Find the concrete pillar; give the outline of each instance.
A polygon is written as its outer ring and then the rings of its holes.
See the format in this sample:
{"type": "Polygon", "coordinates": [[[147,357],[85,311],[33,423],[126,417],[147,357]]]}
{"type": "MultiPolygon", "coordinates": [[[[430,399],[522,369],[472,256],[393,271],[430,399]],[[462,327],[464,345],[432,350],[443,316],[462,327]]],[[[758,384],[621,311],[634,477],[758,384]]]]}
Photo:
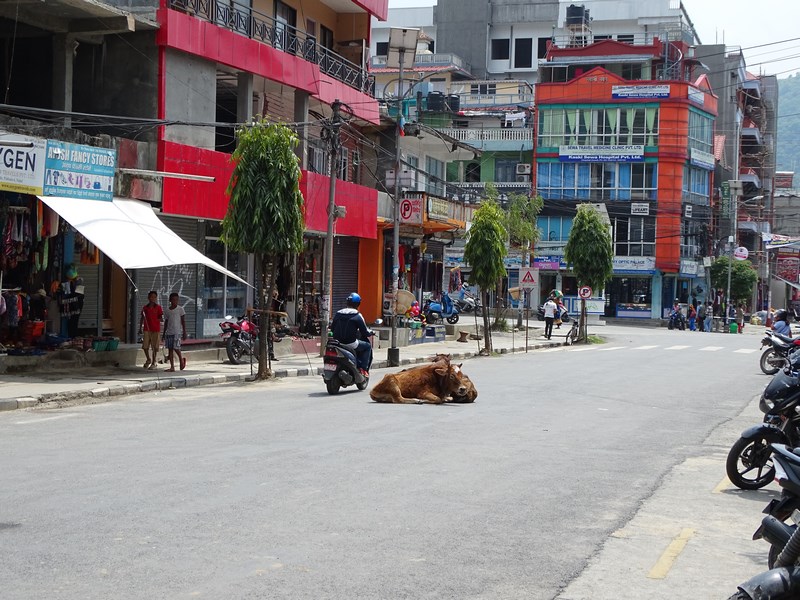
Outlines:
{"type": "Polygon", "coordinates": [[[662,287],[663,281],[661,273],[659,272],[653,275],[651,283],[651,318],[656,319],[662,318],[661,310],[662,298],[662,287]]]}
{"type": "MultiPolygon", "coordinates": [[[[78,42],[71,34],[55,34],[53,38],[53,72],[52,103],[53,109],[71,112],[73,107],[72,99],[73,95],[73,64],[78,42]]],[[[71,118],[64,123],[66,127],[71,127],[71,118]]]]}
{"type": "Polygon", "coordinates": [[[237,76],[237,121],[240,123],[248,123],[252,121],[253,115],[253,82],[254,78],[252,74],[240,72],[237,76]]]}
{"type": "MultiPolygon", "coordinates": [[[[297,123],[307,123],[309,116],[309,93],[296,89],[294,93],[294,121],[297,123]]],[[[300,141],[295,150],[296,155],[300,158],[300,168],[304,170],[308,168],[308,125],[296,125],[296,131],[300,141]]]]}

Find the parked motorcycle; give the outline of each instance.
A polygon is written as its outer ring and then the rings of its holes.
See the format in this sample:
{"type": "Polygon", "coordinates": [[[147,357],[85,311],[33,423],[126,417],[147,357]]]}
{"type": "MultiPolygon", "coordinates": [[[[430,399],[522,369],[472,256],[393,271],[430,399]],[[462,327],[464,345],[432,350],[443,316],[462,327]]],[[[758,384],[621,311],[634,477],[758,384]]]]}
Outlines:
{"type": "MultiPolygon", "coordinates": [[[[346,387],[355,384],[358,390],[365,390],[369,383],[369,376],[364,376],[360,371],[357,365],[355,353],[332,337],[328,337],[325,353],[323,359],[323,371],[322,375],[328,392],[332,396],[338,393],[342,387],[346,387]]],[[[382,321],[375,322],[380,325],[382,321]]]]}
{"type": "Polygon", "coordinates": [[[468,290],[466,285],[462,285],[458,297],[453,300],[460,313],[468,314],[479,310],[481,306],[477,298],[468,290]]]}
{"type": "Polygon", "coordinates": [[[777,373],[761,395],[758,406],[764,414],[763,423],[746,429],[732,446],[726,461],[726,472],[731,482],[739,488],[751,490],[763,487],[773,480],[775,471],[770,444],[777,443],[795,446],[800,445],[800,415],[798,411],[800,400],[800,353],[795,353],[790,358],[790,366],[777,373]]]}
{"type": "Polygon", "coordinates": [[[257,339],[259,331],[258,325],[252,320],[244,316],[235,321],[231,315],[227,315],[224,321],[219,324],[222,331],[222,336],[225,341],[226,353],[231,363],[237,365],[243,363],[243,356],[248,356],[252,353],[254,358],[258,356],[258,348],[257,339]]]}
{"type": "Polygon", "coordinates": [[[441,302],[426,301],[423,310],[427,323],[434,324],[445,319],[451,324],[456,324],[459,319],[459,310],[452,300],[447,292],[442,292],[442,297],[441,302]]]}
{"type": "Polygon", "coordinates": [[[768,347],[762,354],[759,362],[762,372],[769,375],[775,375],[781,368],[785,368],[788,364],[788,356],[800,346],[800,338],[796,339],[788,337],[770,330],[766,330],[761,342],[761,348],[768,347]]]}
{"type": "MultiPolygon", "coordinates": [[[[560,316],[561,321],[565,323],[570,321],[570,317],[566,308],[562,306],[560,306],[561,313],[560,316]]],[[[537,317],[539,321],[544,321],[544,309],[543,305],[538,307],[537,312],[537,317]]]]}
{"type": "Polygon", "coordinates": [[[680,310],[675,310],[673,309],[670,314],[667,326],[669,330],[679,329],[680,330],[685,330],[686,326],[686,322],[682,313],[680,310]]]}

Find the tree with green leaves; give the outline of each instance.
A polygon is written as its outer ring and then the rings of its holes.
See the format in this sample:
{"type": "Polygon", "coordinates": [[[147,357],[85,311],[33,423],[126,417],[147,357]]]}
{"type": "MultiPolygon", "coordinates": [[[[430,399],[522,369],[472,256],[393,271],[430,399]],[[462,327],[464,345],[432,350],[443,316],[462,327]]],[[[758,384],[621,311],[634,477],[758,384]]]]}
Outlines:
{"type": "MultiPolygon", "coordinates": [[[[593,204],[582,204],[577,207],[577,211],[564,252],[565,261],[570,265],[576,277],[579,286],[588,285],[594,292],[599,293],[604,287],[607,281],[611,279],[613,271],[613,253],[612,240],[608,225],[603,220],[593,204]]],[[[581,304],[580,326],[580,339],[586,341],[588,338],[586,328],[586,302],[582,299],[581,304]]]]}
{"type": "Polygon", "coordinates": [[[507,244],[508,234],[504,224],[504,217],[502,209],[494,200],[484,200],[473,216],[471,228],[468,232],[464,255],[464,260],[471,268],[469,279],[470,283],[478,285],[481,291],[485,346],[487,352],[492,353],[491,331],[489,325],[488,300],[488,290],[495,286],[497,281],[505,275],[505,268],[504,259],[507,253],[507,244]]]}
{"type": "MultiPolygon", "coordinates": [[[[301,174],[298,157],[293,153],[299,141],[297,135],[285,125],[261,121],[237,129],[237,146],[232,156],[235,166],[227,189],[230,199],[227,212],[222,222],[222,240],[231,251],[254,254],[261,271],[260,307],[265,310],[271,309],[272,292],[275,282],[277,262],[281,255],[298,253],[302,248],[304,224],[304,200],[299,188],[301,174]]],[[[267,317],[262,314],[259,341],[259,366],[257,378],[264,379],[272,376],[267,347],[267,336],[272,334],[266,329],[267,317]]]]}
{"type": "MultiPolygon", "coordinates": [[[[529,259],[532,247],[540,238],[540,231],[537,226],[537,218],[543,207],[543,198],[538,195],[534,196],[511,193],[509,197],[505,215],[505,226],[508,232],[510,244],[520,249],[522,253],[522,266],[529,266],[529,259]]],[[[520,300],[520,309],[518,315],[518,327],[522,327],[522,304],[520,300]]]]}
{"type": "Polygon", "coordinates": [[[758,279],[758,275],[752,264],[749,260],[733,260],[732,265],[728,256],[721,256],[714,261],[711,267],[711,282],[713,287],[727,291],[728,273],[729,264],[731,267],[730,292],[731,298],[734,302],[747,301],[752,297],[753,288],[758,279]]]}

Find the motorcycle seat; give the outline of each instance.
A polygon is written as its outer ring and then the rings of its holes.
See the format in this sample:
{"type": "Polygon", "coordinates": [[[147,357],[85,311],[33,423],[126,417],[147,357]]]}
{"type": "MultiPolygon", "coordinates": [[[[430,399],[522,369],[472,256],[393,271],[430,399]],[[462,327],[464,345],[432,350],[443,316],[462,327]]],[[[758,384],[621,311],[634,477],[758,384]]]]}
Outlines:
{"type": "Polygon", "coordinates": [[[798,340],[795,338],[790,337],[780,333],[774,332],[772,332],[772,336],[788,344],[795,344],[798,340]]]}

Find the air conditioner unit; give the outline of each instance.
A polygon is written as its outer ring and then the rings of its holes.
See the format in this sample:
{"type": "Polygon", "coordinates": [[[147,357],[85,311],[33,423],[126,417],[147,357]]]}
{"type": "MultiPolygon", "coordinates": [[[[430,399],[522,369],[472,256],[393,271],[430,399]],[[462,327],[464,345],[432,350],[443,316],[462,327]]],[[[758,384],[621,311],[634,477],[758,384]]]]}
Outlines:
{"type": "Polygon", "coordinates": [[[522,175],[518,174],[516,177],[516,182],[521,183],[531,182],[530,181],[530,175],[522,175]]]}
{"type": "Polygon", "coordinates": [[[531,175],[531,164],[527,163],[518,163],[516,166],[516,175],[531,175]]]}

